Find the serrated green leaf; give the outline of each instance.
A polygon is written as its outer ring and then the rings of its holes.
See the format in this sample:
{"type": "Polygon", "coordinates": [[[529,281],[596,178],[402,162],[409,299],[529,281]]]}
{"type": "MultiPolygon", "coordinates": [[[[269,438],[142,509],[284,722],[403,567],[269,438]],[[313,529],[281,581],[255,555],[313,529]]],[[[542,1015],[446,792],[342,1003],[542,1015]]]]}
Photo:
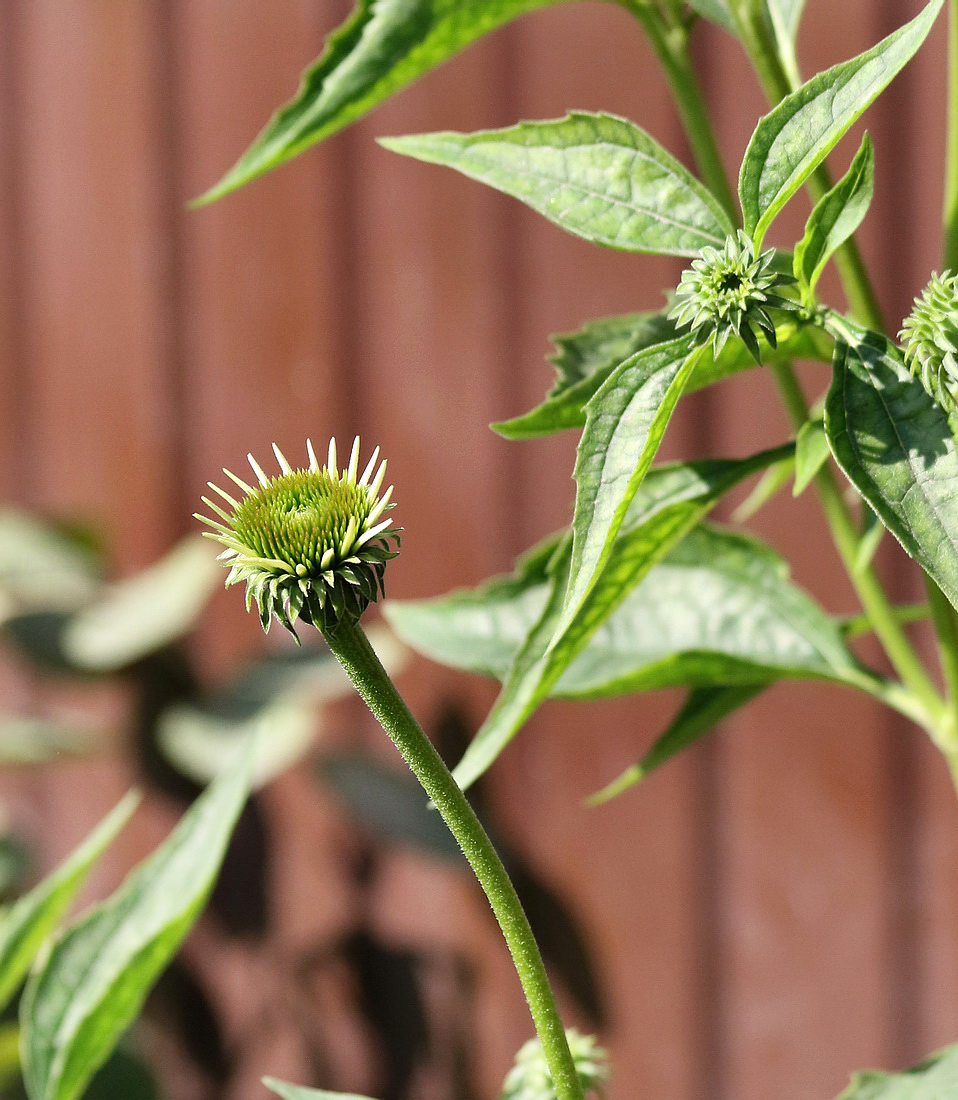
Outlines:
{"type": "Polygon", "coordinates": [[[442,164],[517,198],[565,230],[597,244],[615,249],[694,257],[704,246],[721,246],[734,228],[718,201],[667,151],[632,122],[612,115],[572,112],[565,118],[467,134],[441,132],[380,140],[386,148],[431,163],[442,164]]]}
{"type": "Polygon", "coordinates": [[[5,1007],[25,976],[38,951],[66,911],[93,865],[126,823],[139,801],[139,795],[130,793],[112,810],[62,864],[30,891],[15,902],[0,918],[0,1008],[5,1007]]]}
{"type": "Polygon", "coordinates": [[[274,115],[253,143],[225,177],[197,201],[203,203],[213,201],[288,160],[357,119],[408,84],[433,69],[476,40],[518,16],[566,0],[359,0],[350,18],[328,37],[325,48],[317,62],[304,72],[297,95],[274,115]]]}
{"type": "Polygon", "coordinates": [[[730,33],[735,33],[734,23],[728,9],[726,0],[688,0],[689,6],[703,16],[730,33]]]}
{"type": "Polygon", "coordinates": [[[130,578],[110,586],[98,601],[73,617],[66,629],[63,640],[64,652],[70,661],[80,667],[96,671],[109,671],[125,667],[182,636],[192,627],[199,614],[222,580],[222,568],[208,542],[198,536],[190,536],[154,565],[130,578]]]}
{"type": "Polygon", "coordinates": [[[596,806],[609,801],[642,780],[651,772],[711,731],[721,720],[745,705],[764,689],[764,685],[752,686],[721,686],[698,688],[691,691],[677,715],[638,763],[629,767],[619,777],[587,799],[587,805],[596,806]]]}
{"type": "Polygon", "coordinates": [[[940,1050],[921,1064],[903,1073],[886,1073],[878,1071],[865,1071],[855,1074],[850,1084],[835,1100],[951,1100],[958,1095],[958,1044],[940,1050]]]}
{"type": "Polygon", "coordinates": [[[886,87],[922,44],[941,8],[943,0],[930,0],[920,14],[866,52],[818,74],[784,99],[759,122],[746,150],[740,173],[739,192],[746,230],[758,245],[775,217],[863,112],[886,87]]]}
{"type": "Polygon", "coordinates": [[[815,286],[828,261],[834,253],[859,227],[872,200],[874,183],[874,149],[867,131],[859,150],[843,178],[816,203],[807,221],[803,238],[795,248],[793,271],[802,289],[803,299],[809,307],[813,304],[815,286]]]}
{"type": "MultiPolygon", "coordinates": [[[[558,645],[553,643],[567,585],[571,550],[569,537],[561,539],[552,555],[542,608],[513,659],[498,699],[454,772],[461,785],[468,786],[485,771],[553,687],[566,668],[642,577],[699,521],[722,495],[743,479],[781,456],[782,448],[743,460],[719,460],[670,466],[652,471],[628,510],[599,583],[589,595],[579,614],[567,627],[558,645]]],[[[402,636],[403,625],[387,603],[387,615],[402,636]]]]}
{"type": "Polygon", "coordinates": [[[829,457],[830,451],[822,419],[810,419],[803,424],[796,435],[795,468],[795,477],[792,496],[797,497],[801,495],[818,473],[829,457]]]}
{"type": "Polygon", "coordinates": [[[41,968],[30,977],[21,1005],[22,1048],[24,1077],[31,1100],[75,1100],[139,1010],[152,983],[176,951],[198,915],[210,891],[232,831],[248,793],[251,752],[243,750],[234,765],[196,801],[167,840],[148,859],[133,870],[118,890],[68,928],[54,943],[41,968]]]}
{"type": "Polygon", "coordinates": [[[569,577],[562,613],[555,630],[554,641],[557,645],[578,614],[606,564],[619,529],[634,496],[651,465],[681,395],[705,349],[694,347],[694,337],[688,336],[639,352],[619,365],[588,404],[586,424],[578,447],[574,475],[577,487],[572,527],[572,547],[569,577]]]}
{"type": "Polygon", "coordinates": [[[361,1096],[357,1094],[348,1094],[298,1086],[269,1077],[263,1077],[263,1084],[284,1100],[370,1100],[370,1098],[361,1096]]]}
{"type": "MultiPolygon", "coordinates": [[[[644,349],[675,338],[674,326],[661,314],[644,313],[605,318],[587,324],[578,333],[557,337],[559,351],[553,359],[559,373],[558,379],[543,403],[521,416],[491,425],[493,430],[508,439],[528,439],[585,426],[586,405],[618,365],[625,359],[644,349]]],[[[808,359],[831,362],[832,342],[818,326],[799,325],[789,319],[777,328],[777,349],[766,348],[765,363],[808,359]]],[[[740,341],[729,340],[716,360],[709,349],[696,367],[686,387],[687,393],[704,388],[741,371],[756,367],[754,358],[740,341]]]]}
{"type": "Polygon", "coordinates": [[[905,366],[899,350],[877,335],[853,347],[841,341],[836,347],[833,382],[826,401],[825,423],[832,452],[842,470],[891,533],[937,583],[953,605],[958,607],[958,509],[954,508],[958,487],[958,454],[947,416],[905,366]]]}

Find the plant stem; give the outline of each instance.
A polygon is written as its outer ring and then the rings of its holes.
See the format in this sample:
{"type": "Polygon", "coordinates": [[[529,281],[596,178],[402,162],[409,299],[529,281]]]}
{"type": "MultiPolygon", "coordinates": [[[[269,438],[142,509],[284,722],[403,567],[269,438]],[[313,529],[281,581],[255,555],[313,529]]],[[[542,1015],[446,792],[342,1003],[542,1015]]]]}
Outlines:
{"type": "Polygon", "coordinates": [[[946,687],[949,707],[948,739],[953,749],[958,749],[958,724],[955,709],[958,704],[958,617],[950,602],[933,579],[923,572],[928,601],[938,641],[939,658],[946,687]]]}
{"type": "Polygon", "coordinates": [[[459,843],[487,897],[503,933],[528,1002],[559,1100],[583,1100],[583,1093],[549,981],[530,926],[504,866],[467,799],[397,691],[359,624],[342,621],[335,630],[324,634],[326,641],[359,693],[401,753],[459,843]]]}
{"type": "Polygon", "coordinates": [[[662,66],[687,139],[703,181],[725,210],[734,225],[740,225],[741,219],[737,201],[728,179],[688,47],[688,29],[678,22],[667,24],[659,9],[636,0],[632,0],[631,8],[644,30],[662,66]]]}
{"type": "Polygon", "coordinates": [[[944,232],[943,265],[945,269],[958,269],[958,0],[950,0],[949,8],[948,55],[948,104],[945,183],[944,192],[944,232]]]}

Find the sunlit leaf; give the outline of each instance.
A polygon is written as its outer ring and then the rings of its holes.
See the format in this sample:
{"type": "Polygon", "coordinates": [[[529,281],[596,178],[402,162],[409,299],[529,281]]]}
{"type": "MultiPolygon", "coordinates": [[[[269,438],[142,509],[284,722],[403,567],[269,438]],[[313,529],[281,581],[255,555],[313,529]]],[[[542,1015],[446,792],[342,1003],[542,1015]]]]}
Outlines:
{"type": "Polygon", "coordinates": [[[769,225],[852,125],[912,57],[923,42],[942,7],[943,0],[931,0],[918,16],[864,53],[820,73],[785,98],[760,121],[750,141],[741,166],[739,190],[746,231],[760,244],[769,225]]]}
{"type": "Polygon", "coordinates": [[[64,914],[92,867],[130,817],[139,800],[137,795],[129,794],[117,805],[63,863],[30,891],[17,900],[0,918],[0,1008],[5,1006],[16,991],[40,948],[64,914]]]}
{"type": "Polygon", "coordinates": [[[370,1098],[352,1094],[341,1093],[295,1085],[269,1077],[265,1077],[262,1082],[272,1091],[278,1095],[284,1100],[370,1100],[370,1098]]]}
{"type": "Polygon", "coordinates": [[[902,1073],[888,1073],[877,1071],[865,1071],[855,1074],[850,1085],[835,1100],[950,1100],[958,1095],[958,1045],[953,1045],[938,1052],[919,1065],[902,1073]]]}
{"type": "Polygon", "coordinates": [[[40,969],[31,976],[21,1003],[22,1044],[24,1076],[32,1100],[75,1100],[138,1012],[153,982],[177,949],[205,903],[248,791],[251,754],[243,750],[232,767],[196,801],[164,844],[134,870],[111,897],[85,914],[54,942],[40,969]]]}

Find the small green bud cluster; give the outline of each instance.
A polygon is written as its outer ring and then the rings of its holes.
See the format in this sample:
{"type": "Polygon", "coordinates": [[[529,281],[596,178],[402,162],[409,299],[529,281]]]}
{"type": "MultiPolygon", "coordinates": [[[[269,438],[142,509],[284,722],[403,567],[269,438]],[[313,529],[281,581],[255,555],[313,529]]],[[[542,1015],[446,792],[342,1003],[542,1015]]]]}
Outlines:
{"type": "Polygon", "coordinates": [[[930,395],[948,412],[954,411],[958,404],[958,276],[947,271],[940,276],[935,272],[921,295],[915,299],[912,312],[904,321],[899,337],[903,343],[906,362],[930,395]]]}
{"type": "MultiPolygon", "coordinates": [[[[533,1039],[525,1043],[516,1055],[515,1063],[504,1081],[501,1100],[557,1100],[555,1088],[539,1039],[533,1039]]],[[[574,1029],[568,1029],[566,1035],[581,1085],[586,1096],[600,1100],[603,1094],[603,1088],[608,1079],[607,1052],[598,1046],[593,1036],[583,1035],[574,1029]]]]}
{"type": "Polygon", "coordinates": [[[773,269],[774,249],[765,250],[756,258],[753,242],[741,229],[728,237],[723,248],[706,247],[683,273],[676,294],[676,304],[669,314],[679,327],[688,325],[700,344],[712,341],[715,357],[719,355],[731,335],[741,339],[757,363],[761,364],[762,358],[756,330],[763,333],[771,347],[777,347],[775,325],[767,310],[773,308],[787,310],[799,309],[798,303],[777,293],[777,289],[795,283],[793,276],[773,269]]]}
{"type": "Polygon", "coordinates": [[[275,443],[273,447],[281,473],[270,479],[251,455],[247,457],[259,483],[255,488],[224,468],[224,472],[244,494],[239,501],[210,481],[209,486],[228,506],[229,512],[209,498],[201,498],[219,519],[195,515],[212,530],[204,533],[227,548],[218,557],[230,569],[226,586],[245,581],[248,611],[255,601],[265,632],[274,618],[294,635],[297,619],[328,632],[345,620],[356,621],[369,604],[382,594],[385,563],[396,555],[389,542],[399,543],[399,531],[384,514],[394,507],[390,502],[392,485],[379,496],[387,467],[376,449],[361,475],[358,471],[360,440],[356,437],[346,470],[338,471],[335,439],[330,441],[326,465],[320,468],[311,443],[307,439],[308,468],[293,469],[275,443]]]}

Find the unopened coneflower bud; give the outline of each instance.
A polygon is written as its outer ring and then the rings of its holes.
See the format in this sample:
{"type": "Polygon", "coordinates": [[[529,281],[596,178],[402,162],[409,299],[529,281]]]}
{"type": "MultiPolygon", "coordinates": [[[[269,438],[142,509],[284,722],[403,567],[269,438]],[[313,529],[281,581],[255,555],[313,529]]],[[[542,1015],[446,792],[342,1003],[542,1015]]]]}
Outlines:
{"type": "Polygon", "coordinates": [[[715,357],[719,354],[730,336],[740,337],[757,363],[761,363],[761,352],[756,331],[762,332],[772,347],[776,346],[775,324],[768,312],[770,308],[796,310],[800,303],[777,294],[777,289],[795,282],[792,276],[776,271],[772,266],[776,251],[770,249],[755,257],[753,242],[741,229],[727,238],[724,248],[706,247],[683,273],[675,294],[676,304],[669,314],[679,328],[688,325],[700,344],[712,341],[715,357]]]}
{"type": "MultiPolygon", "coordinates": [[[[501,1100],[556,1100],[556,1090],[539,1039],[534,1039],[525,1043],[516,1055],[515,1063],[504,1081],[501,1100]]],[[[608,1079],[607,1052],[597,1044],[593,1036],[580,1034],[575,1028],[569,1028],[566,1034],[576,1071],[585,1096],[593,1100],[598,1100],[603,1094],[603,1088],[608,1079]]]]}
{"type": "Polygon", "coordinates": [[[274,617],[296,637],[295,626],[298,619],[327,633],[344,620],[356,621],[369,604],[382,594],[385,563],[398,554],[399,531],[385,515],[395,506],[390,502],[392,486],[382,491],[386,462],[379,462],[378,447],[360,473],[358,436],[343,471],[338,469],[335,439],[330,441],[326,464],[320,467],[311,443],[307,439],[308,467],[294,469],[276,445],[272,445],[281,473],[269,478],[251,454],[247,457],[256,479],[253,486],[224,468],[224,472],[237,489],[236,497],[210,482],[210,487],[220,499],[201,498],[216,518],[195,514],[210,530],[204,534],[226,547],[218,557],[230,570],[225,585],[246,582],[247,610],[255,602],[265,631],[274,617]]]}
{"type": "Polygon", "coordinates": [[[935,272],[921,295],[915,299],[912,312],[904,321],[899,337],[902,342],[906,361],[913,373],[918,376],[927,392],[948,412],[953,412],[958,402],[958,276],[947,271],[940,276],[935,272]]]}

